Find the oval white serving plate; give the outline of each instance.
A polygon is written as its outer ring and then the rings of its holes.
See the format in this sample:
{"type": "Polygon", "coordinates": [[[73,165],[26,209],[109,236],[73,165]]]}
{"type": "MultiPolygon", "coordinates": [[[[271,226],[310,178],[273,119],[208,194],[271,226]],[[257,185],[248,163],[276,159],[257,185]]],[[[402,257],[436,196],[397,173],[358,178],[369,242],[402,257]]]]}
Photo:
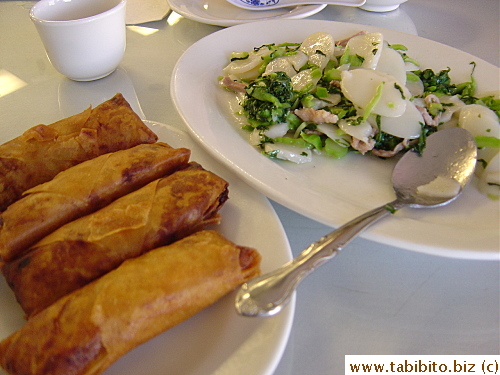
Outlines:
{"type": "MultiPolygon", "coordinates": [[[[497,90],[498,68],[476,57],[451,47],[416,36],[377,27],[319,20],[279,20],[240,25],[218,31],[196,42],[179,58],[172,77],[171,94],[176,107],[196,140],[216,158],[237,173],[251,185],[275,201],[303,215],[333,227],[337,227],[365,212],[394,198],[390,180],[394,161],[356,155],[351,155],[339,161],[318,156],[311,164],[302,165],[272,160],[262,156],[248,142],[246,133],[240,130],[228,103],[232,95],[219,87],[218,79],[232,51],[243,51],[269,43],[300,42],[309,34],[319,31],[329,32],[337,39],[345,38],[361,30],[380,31],[391,44],[400,43],[408,46],[408,54],[418,60],[424,68],[439,70],[451,67],[450,77],[456,82],[469,81],[472,61],[477,64],[474,76],[477,81],[479,91],[497,90]]],[[[459,199],[448,206],[432,209],[405,209],[364,233],[363,237],[397,247],[442,256],[476,259],[499,259],[499,204],[479,193],[473,181],[459,199]]]]}

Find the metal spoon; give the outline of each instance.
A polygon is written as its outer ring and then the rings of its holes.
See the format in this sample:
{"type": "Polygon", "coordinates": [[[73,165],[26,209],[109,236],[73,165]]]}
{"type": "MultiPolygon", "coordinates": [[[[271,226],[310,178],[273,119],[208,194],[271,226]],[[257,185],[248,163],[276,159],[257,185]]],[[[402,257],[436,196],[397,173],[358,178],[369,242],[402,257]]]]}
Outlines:
{"type": "Polygon", "coordinates": [[[317,5],[321,4],[334,5],[338,5],[358,7],[364,4],[366,0],[296,0],[225,0],[230,3],[240,8],[251,10],[267,10],[279,8],[296,6],[305,5],[317,5]]]}
{"type": "Polygon", "coordinates": [[[468,131],[458,127],[441,130],[428,137],[424,151],[420,154],[413,151],[407,152],[395,166],[392,177],[392,182],[397,198],[393,201],[370,211],[351,221],[312,244],[294,259],[274,271],[253,279],[242,285],[237,294],[235,304],[238,314],[246,316],[270,316],[276,314],[287,305],[295,289],[302,280],[319,266],[331,259],[351,240],[370,225],[405,206],[418,208],[442,206],[454,200],[461,192],[470,179],[475,169],[477,149],[474,138],[468,131]]]}

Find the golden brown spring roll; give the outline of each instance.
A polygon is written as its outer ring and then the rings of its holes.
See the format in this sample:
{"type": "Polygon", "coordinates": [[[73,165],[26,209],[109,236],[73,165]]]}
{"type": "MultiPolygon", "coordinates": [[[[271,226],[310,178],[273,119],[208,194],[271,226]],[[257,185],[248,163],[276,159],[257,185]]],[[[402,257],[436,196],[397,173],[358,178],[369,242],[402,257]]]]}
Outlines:
{"type": "Polygon", "coordinates": [[[208,224],[219,220],[218,211],[227,198],[227,183],[223,179],[198,166],[178,171],[167,177],[155,181],[127,195],[116,200],[102,209],[64,225],[35,244],[26,255],[3,265],[2,270],[7,281],[24,311],[30,316],[45,308],[64,295],[71,292],[117,267],[126,259],[137,256],[153,248],[170,243],[208,224]]]}
{"type": "Polygon", "coordinates": [[[153,144],[144,144],[128,149],[106,154],[74,166],[60,173],[50,181],[36,186],[26,191],[21,199],[10,205],[0,216],[0,259],[9,262],[20,256],[33,244],[61,226],[75,219],[100,209],[114,200],[154,180],[187,166],[191,152],[184,148],[174,149],[164,143],[153,144]]]}
{"type": "Polygon", "coordinates": [[[31,128],[15,139],[0,145],[0,212],[5,210],[8,205],[19,199],[24,191],[39,184],[50,180],[59,172],[79,163],[93,158],[103,154],[129,148],[144,143],[156,143],[157,137],[141,120],[120,93],[116,96],[94,108],[89,108],[83,112],[56,122],[50,125],[38,125],[31,128]]]}
{"type": "Polygon", "coordinates": [[[254,249],[236,246],[215,231],[201,231],[172,244],[151,251],[137,258],[126,261],[121,266],[86,286],[64,297],[29,320],[22,328],[0,343],[0,363],[11,375],[99,375],[121,356],[140,344],[187,319],[212,304],[242,283],[260,274],[260,254],[254,249]]]}

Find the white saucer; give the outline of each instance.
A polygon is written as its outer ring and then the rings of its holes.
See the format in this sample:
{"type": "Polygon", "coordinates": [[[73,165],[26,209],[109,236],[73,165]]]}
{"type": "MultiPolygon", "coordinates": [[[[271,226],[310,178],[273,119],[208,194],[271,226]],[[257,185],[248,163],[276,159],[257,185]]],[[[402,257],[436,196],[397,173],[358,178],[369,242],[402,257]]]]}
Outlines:
{"type": "Polygon", "coordinates": [[[173,11],[189,19],[203,23],[219,26],[229,26],[257,21],[263,20],[282,19],[299,19],[311,16],[319,12],[327,6],[325,4],[319,5],[311,5],[291,7],[262,11],[254,11],[241,9],[229,3],[225,0],[168,0],[170,6],[173,11]]]}

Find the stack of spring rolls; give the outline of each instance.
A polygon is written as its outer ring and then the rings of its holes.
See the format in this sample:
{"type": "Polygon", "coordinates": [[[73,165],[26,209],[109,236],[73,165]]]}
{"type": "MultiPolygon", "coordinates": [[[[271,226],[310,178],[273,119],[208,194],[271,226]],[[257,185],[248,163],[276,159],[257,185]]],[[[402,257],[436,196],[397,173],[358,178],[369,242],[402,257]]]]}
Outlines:
{"type": "Polygon", "coordinates": [[[0,262],[3,274],[27,317],[25,325],[0,343],[0,365],[11,375],[77,375],[100,374],[121,356],[140,344],[201,311],[244,282],[260,274],[260,255],[256,250],[234,244],[215,231],[203,229],[206,225],[220,222],[219,210],[228,198],[228,183],[190,159],[190,150],[158,142],[155,134],[148,129],[121,95],[117,94],[114,98],[82,113],[47,126],[38,125],[17,138],[0,146],[0,216],[0,262]]]}

